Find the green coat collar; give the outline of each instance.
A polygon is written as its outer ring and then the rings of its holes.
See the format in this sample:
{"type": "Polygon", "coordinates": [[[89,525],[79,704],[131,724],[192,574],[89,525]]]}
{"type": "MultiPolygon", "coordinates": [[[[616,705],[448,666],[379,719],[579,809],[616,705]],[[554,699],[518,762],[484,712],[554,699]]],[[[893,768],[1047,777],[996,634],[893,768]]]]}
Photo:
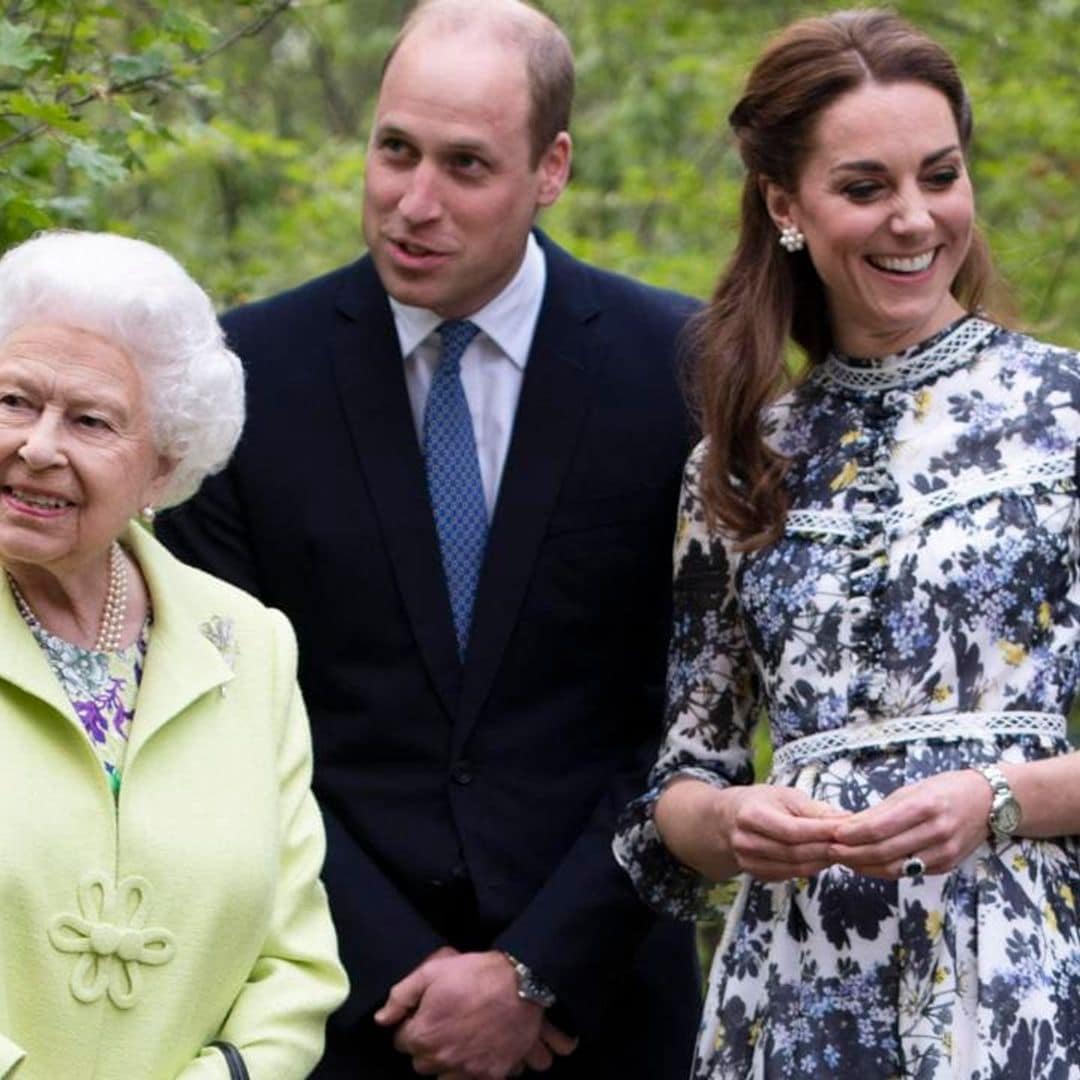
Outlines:
{"type": "MultiPolygon", "coordinates": [[[[215,581],[179,562],[142,527],[132,524],[121,539],[134,556],[147,583],[153,608],[153,624],[128,751],[128,765],[149,738],[203,695],[220,687],[221,691],[234,676],[229,659],[212,639],[215,626],[232,625],[221,605],[223,593],[215,581]]],[[[0,678],[49,706],[81,729],[81,725],[44,655],[18,611],[5,576],[0,591],[0,629],[5,643],[0,652],[0,678]]]]}

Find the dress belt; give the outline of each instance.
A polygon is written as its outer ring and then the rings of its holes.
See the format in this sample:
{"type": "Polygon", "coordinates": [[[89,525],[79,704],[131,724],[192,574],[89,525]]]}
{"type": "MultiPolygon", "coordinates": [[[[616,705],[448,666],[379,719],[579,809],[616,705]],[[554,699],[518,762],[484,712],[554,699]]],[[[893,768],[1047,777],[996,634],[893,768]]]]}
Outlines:
{"type": "Polygon", "coordinates": [[[812,734],[787,742],[775,750],[771,767],[774,775],[794,767],[836,755],[867,749],[883,749],[916,741],[948,742],[968,740],[991,741],[997,736],[1022,735],[1048,736],[1059,739],[1066,737],[1067,717],[1057,713],[1011,711],[1007,712],[960,712],[916,715],[863,722],[812,734]]]}

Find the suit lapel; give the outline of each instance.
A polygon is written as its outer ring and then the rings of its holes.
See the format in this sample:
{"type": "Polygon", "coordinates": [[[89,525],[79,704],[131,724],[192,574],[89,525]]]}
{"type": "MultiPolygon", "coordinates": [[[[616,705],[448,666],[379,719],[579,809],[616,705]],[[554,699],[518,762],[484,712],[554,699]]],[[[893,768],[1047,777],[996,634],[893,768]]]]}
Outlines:
{"type": "Polygon", "coordinates": [[[454,734],[454,751],[462,747],[490,690],[525,597],[535,560],[589,406],[589,383],[584,361],[591,351],[587,326],[597,311],[588,280],[580,265],[541,237],[547,261],[545,297],[529,357],[480,580],[466,660],[461,708],[454,734]]]}
{"type": "Polygon", "coordinates": [[[387,551],[423,661],[445,707],[452,716],[458,707],[461,669],[421,456],[405,385],[403,362],[389,304],[369,258],[359,264],[361,280],[350,279],[350,289],[339,298],[339,318],[334,345],[335,372],[350,433],[367,481],[387,551]]]}

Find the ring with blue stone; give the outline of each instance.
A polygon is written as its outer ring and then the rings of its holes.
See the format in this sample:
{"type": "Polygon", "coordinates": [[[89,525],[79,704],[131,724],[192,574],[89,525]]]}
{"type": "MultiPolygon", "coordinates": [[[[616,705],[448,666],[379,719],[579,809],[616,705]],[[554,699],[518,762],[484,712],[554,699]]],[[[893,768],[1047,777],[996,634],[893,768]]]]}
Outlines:
{"type": "Polygon", "coordinates": [[[926,870],[926,866],[922,858],[916,855],[912,855],[905,860],[901,867],[901,873],[905,876],[913,879],[923,876],[926,870]]]}

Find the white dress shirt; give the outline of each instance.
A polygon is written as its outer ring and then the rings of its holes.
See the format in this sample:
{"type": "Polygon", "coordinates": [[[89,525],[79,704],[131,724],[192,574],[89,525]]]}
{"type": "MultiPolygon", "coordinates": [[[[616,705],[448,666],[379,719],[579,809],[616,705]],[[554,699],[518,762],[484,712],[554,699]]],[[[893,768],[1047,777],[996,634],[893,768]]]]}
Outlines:
{"type": "MultiPolygon", "coordinates": [[[[461,360],[461,378],[472,420],[488,516],[493,512],[512,433],[515,414],[546,283],[546,260],[534,236],[530,233],[524,258],[515,276],[497,296],[469,318],[481,331],[466,348],[461,360]]],[[[431,381],[439,360],[439,339],[436,329],[444,319],[427,309],[405,305],[389,297],[405,367],[405,379],[418,438],[422,445],[423,416],[431,381]]]]}

